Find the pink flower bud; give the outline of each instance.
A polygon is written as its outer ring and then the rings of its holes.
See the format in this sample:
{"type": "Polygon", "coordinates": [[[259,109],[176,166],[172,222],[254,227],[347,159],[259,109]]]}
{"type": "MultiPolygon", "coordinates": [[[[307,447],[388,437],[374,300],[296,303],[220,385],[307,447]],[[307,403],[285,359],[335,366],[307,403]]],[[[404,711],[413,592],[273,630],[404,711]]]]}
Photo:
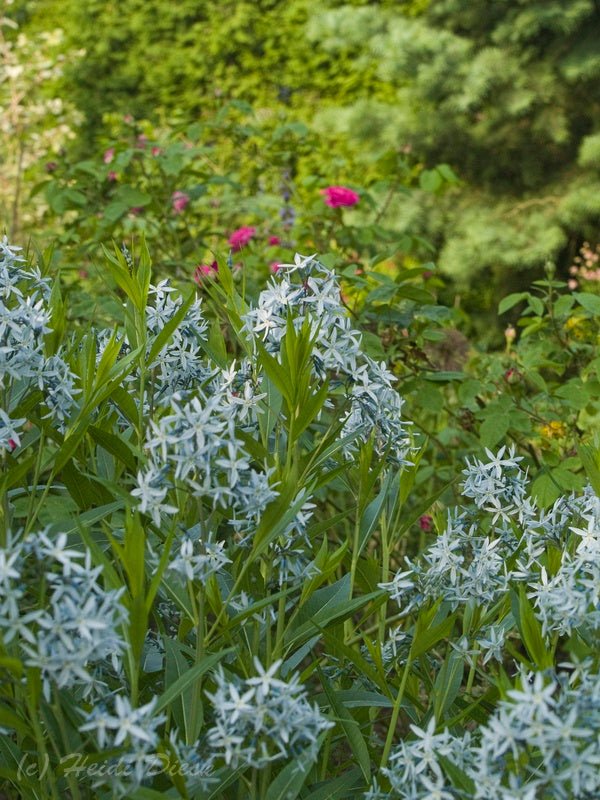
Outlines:
{"type": "Polygon", "coordinates": [[[200,264],[196,266],[194,273],[194,279],[196,283],[201,284],[205,278],[215,277],[218,273],[218,265],[216,259],[210,264],[200,264]]]}
{"type": "Polygon", "coordinates": [[[189,195],[184,192],[180,191],[175,191],[172,195],[172,207],[175,214],[179,214],[183,212],[189,203],[190,201],[189,195]]]}
{"type": "Polygon", "coordinates": [[[419,526],[422,531],[426,532],[430,532],[433,527],[433,516],[425,514],[419,518],[419,526]]]}

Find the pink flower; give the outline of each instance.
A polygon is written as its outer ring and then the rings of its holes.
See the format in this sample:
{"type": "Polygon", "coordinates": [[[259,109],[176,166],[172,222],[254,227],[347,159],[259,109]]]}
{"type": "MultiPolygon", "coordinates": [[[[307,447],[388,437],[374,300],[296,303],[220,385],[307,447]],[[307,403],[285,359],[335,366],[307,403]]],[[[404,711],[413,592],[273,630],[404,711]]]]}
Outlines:
{"type": "Polygon", "coordinates": [[[277,236],[270,236],[268,240],[268,244],[271,246],[275,246],[280,244],[281,242],[280,238],[277,236]]]}
{"type": "Polygon", "coordinates": [[[179,214],[183,212],[189,203],[190,199],[188,195],[184,192],[180,191],[175,191],[172,195],[172,206],[174,213],[179,214]]]}
{"type": "Polygon", "coordinates": [[[136,146],[141,149],[145,149],[146,146],[148,141],[148,137],[143,134],[141,134],[137,137],[136,142],[136,146]]]}
{"type": "Polygon", "coordinates": [[[127,124],[132,124],[134,120],[134,118],[131,114],[127,114],[123,117],[123,121],[127,124]]]}
{"type": "Polygon", "coordinates": [[[278,262],[272,262],[269,267],[270,271],[275,275],[278,271],[280,267],[280,263],[278,262]]]}
{"type": "Polygon", "coordinates": [[[129,210],[130,215],[137,216],[143,213],[144,209],[143,205],[138,207],[131,207],[129,210]]]}
{"type": "Polygon", "coordinates": [[[228,242],[233,250],[237,251],[241,249],[250,242],[250,241],[254,236],[256,232],[256,228],[252,226],[244,226],[233,231],[228,240],[228,242]]]}
{"type": "Polygon", "coordinates": [[[105,164],[111,163],[113,161],[115,154],[115,149],[116,148],[112,147],[107,149],[104,153],[103,158],[105,164]]]}
{"type": "Polygon", "coordinates": [[[200,264],[196,266],[194,273],[194,279],[196,283],[201,284],[204,278],[209,277],[215,277],[218,273],[218,265],[216,260],[209,265],[207,264],[200,264]]]}
{"type": "Polygon", "coordinates": [[[568,288],[573,291],[573,290],[577,289],[578,285],[578,284],[577,280],[573,279],[569,279],[567,283],[568,283],[568,288]]]}
{"type": "Polygon", "coordinates": [[[330,186],[320,191],[325,196],[324,203],[332,208],[341,207],[348,207],[356,205],[360,201],[360,196],[352,190],[342,186],[330,186]]]}
{"type": "Polygon", "coordinates": [[[112,170],[110,171],[109,171],[107,175],[107,179],[109,182],[113,182],[117,181],[118,177],[116,172],[112,170]]]}
{"type": "Polygon", "coordinates": [[[156,146],[153,146],[151,150],[151,154],[155,157],[161,154],[162,151],[160,147],[156,146]]]}
{"type": "Polygon", "coordinates": [[[419,526],[422,531],[427,532],[431,531],[433,526],[433,519],[431,515],[422,515],[419,519],[419,526]]]}

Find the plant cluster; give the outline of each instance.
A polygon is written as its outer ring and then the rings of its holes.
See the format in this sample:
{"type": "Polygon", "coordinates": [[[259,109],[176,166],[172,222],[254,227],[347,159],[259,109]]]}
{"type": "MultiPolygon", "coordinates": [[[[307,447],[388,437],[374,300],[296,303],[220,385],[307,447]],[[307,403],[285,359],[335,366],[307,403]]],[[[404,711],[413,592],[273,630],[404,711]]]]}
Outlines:
{"type": "MultiPolygon", "coordinates": [[[[545,277],[534,282],[529,291],[508,294],[498,305],[500,316],[510,320],[502,334],[486,345],[469,324],[469,318],[459,309],[446,307],[436,296],[444,291],[437,273],[421,268],[414,273],[423,283],[403,282],[411,271],[400,271],[395,278],[374,274],[369,270],[358,276],[345,273],[348,284],[360,288],[360,302],[354,307],[364,328],[368,328],[385,347],[386,355],[406,403],[406,412],[416,428],[429,438],[429,446],[421,462],[421,477],[429,484],[430,493],[457,474],[458,464],[476,450],[497,447],[507,439],[532,461],[532,492],[545,508],[563,493],[584,488],[585,446],[597,442],[600,387],[597,352],[600,306],[593,281],[574,286],[557,278],[553,266],[548,264],[545,277]]],[[[592,247],[585,251],[593,256],[592,247]]]]}

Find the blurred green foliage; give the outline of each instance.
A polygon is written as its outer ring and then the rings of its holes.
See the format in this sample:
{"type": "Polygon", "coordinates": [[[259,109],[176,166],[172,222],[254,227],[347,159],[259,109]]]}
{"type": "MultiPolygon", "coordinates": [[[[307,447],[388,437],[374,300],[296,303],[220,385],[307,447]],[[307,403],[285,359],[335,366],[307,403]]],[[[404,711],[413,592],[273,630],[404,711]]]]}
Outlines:
{"type": "MultiPolygon", "coordinates": [[[[406,3],[326,0],[244,0],[240,1],[92,0],[21,0],[11,5],[11,14],[32,30],[61,24],[70,47],[85,48],[87,54],[65,77],[64,91],[85,115],[79,132],[80,158],[89,152],[90,143],[106,136],[110,114],[129,115],[176,127],[211,117],[225,102],[241,100],[252,104],[261,123],[283,113],[289,121],[302,122],[326,137],[329,146],[319,152],[321,174],[343,157],[350,172],[368,171],[372,163],[400,150],[422,175],[420,190],[403,197],[398,195],[388,209],[397,233],[423,236],[434,244],[441,269],[462,281],[470,307],[493,310],[498,292],[524,287],[549,257],[563,266],[569,263],[584,239],[594,239],[598,213],[600,149],[600,60],[597,49],[600,20],[593,0],[521,2],[491,6],[481,0],[466,5],[456,0],[415,0],[406,3]],[[462,181],[441,198],[437,189],[444,182],[435,167],[447,163],[462,181]],[[470,279],[483,269],[491,278],[489,292],[468,292],[470,279]],[[512,276],[518,270],[530,270],[523,279],[512,276]]],[[[216,143],[228,151],[228,141],[221,135],[216,143]]]]}
{"type": "Polygon", "coordinates": [[[395,90],[392,102],[366,95],[358,102],[319,112],[320,125],[346,132],[369,147],[405,146],[430,165],[440,161],[450,163],[464,183],[440,202],[427,195],[398,204],[397,226],[428,235],[436,244],[441,268],[468,281],[483,270],[499,279],[517,269],[540,269],[548,256],[570,262],[583,238],[596,237],[600,190],[600,57],[597,45],[600,23],[597,4],[590,0],[499,3],[433,0],[413,19],[376,4],[357,10],[349,6],[326,10],[311,19],[307,33],[314,46],[334,56],[351,48],[356,53],[353,70],[367,74],[375,65],[379,79],[395,90]]]}
{"type": "Polygon", "coordinates": [[[39,226],[44,207],[30,190],[39,180],[47,166],[52,165],[68,142],[73,140],[81,117],[70,100],[59,96],[59,88],[66,67],[80,57],[82,53],[67,48],[61,28],[24,33],[13,20],[0,14],[0,227],[14,240],[21,236],[23,230],[34,230],[39,226]]]}
{"type": "Polygon", "coordinates": [[[314,0],[230,0],[202,2],[181,0],[175,4],[166,0],[92,0],[83,4],[77,0],[31,0],[23,4],[30,26],[47,25],[49,19],[60,20],[72,42],[86,49],[86,57],[70,75],[69,90],[86,115],[85,140],[95,137],[106,112],[129,113],[136,117],[189,121],[213,107],[216,99],[242,99],[260,108],[292,107],[305,117],[315,105],[330,102],[351,102],[365,92],[384,97],[388,88],[379,80],[374,67],[358,75],[352,71],[353,51],[332,55],[311,46],[303,33],[308,20],[323,7],[314,0]]]}

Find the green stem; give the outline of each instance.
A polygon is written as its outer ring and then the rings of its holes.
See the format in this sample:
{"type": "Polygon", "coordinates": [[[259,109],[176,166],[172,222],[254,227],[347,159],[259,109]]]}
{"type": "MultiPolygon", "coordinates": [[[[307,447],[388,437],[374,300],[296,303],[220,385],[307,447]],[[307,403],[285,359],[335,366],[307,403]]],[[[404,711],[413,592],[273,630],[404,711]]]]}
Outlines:
{"type": "Polygon", "coordinates": [[[331,743],[332,735],[331,731],[326,735],[325,743],[323,749],[322,759],[321,776],[321,781],[325,781],[327,776],[327,767],[329,762],[329,758],[331,747],[331,743]]]}
{"type": "Polygon", "coordinates": [[[31,531],[44,505],[54,481],[56,474],[56,470],[53,468],[43,491],[40,499],[32,514],[28,517],[23,536],[24,539],[31,531]]]}
{"type": "MultiPolygon", "coordinates": [[[[140,376],[139,395],[138,422],[138,442],[140,449],[143,449],[145,441],[145,429],[144,410],[145,400],[146,378],[146,355],[144,351],[140,356],[139,365],[140,376]]],[[[142,340],[145,346],[145,322],[141,324],[140,337],[144,337],[142,340]]]]}
{"type": "Polygon", "coordinates": [[[32,490],[29,503],[27,515],[27,519],[29,519],[33,512],[36,492],[40,475],[44,444],[45,442],[45,436],[44,431],[41,431],[36,459],[32,484],[32,490]]]}
{"type": "MultiPolygon", "coordinates": [[[[68,733],[67,732],[65,719],[57,690],[55,688],[54,695],[53,711],[58,722],[65,751],[65,755],[69,754],[70,749],[68,733]]],[[[76,778],[76,776],[69,771],[67,775],[67,781],[73,800],[81,800],[81,796],[76,778]]]]}
{"type": "MultiPolygon", "coordinates": [[[[228,596],[222,606],[205,638],[205,645],[212,641],[213,636],[217,630],[227,609],[227,605],[230,599],[236,595],[248,569],[249,569],[253,562],[249,559],[244,562],[239,574],[228,596]]],[[[269,629],[267,625],[267,630],[269,629]]]]}
{"type": "MultiPolygon", "coordinates": [[[[381,542],[382,558],[381,583],[387,583],[389,579],[389,573],[390,553],[388,537],[388,528],[386,515],[384,512],[381,517],[381,542]]],[[[383,643],[385,636],[385,631],[387,612],[387,599],[383,604],[380,610],[379,621],[379,641],[383,643]]]]}
{"type": "Polygon", "coordinates": [[[260,789],[259,796],[261,800],[265,800],[269,787],[271,783],[271,764],[272,763],[268,762],[261,772],[260,789]]]}
{"type": "Polygon", "coordinates": [[[291,473],[293,453],[294,453],[294,437],[293,439],[294,426],[293,417],[294,411],[290,411],[290,421],[288,433],[287,448],[285,469],[287,477],[291,473]]]}
{"type": "Polygon", "coordinates": [[[476,672],[476,658],[473,658],[471,662],[469,673],[465,690],[466,694],[470,694],[473,684],[476,672]]]}
{"type": "Polygon", "coordinates": [[[42,732],[39,720],[39,709],[34,707],[31,700],[28,696],[31,692],[26,692],[29,715],[32,726],[37,747],[38,765],[38,773],[40,781],[46,773],[51,795],[54,800],[59,800],[59,794],[53,770],[49,766],[49,757],[43,732],[42,732]]]}
{"type": "MultiPolygon", "coordinates": [[[[3,488],[0,509],[0,546],[5,549],[8,545],[9,505],[7,491],[7,487],[3,488]]],[[[10,408],[10,390],[6,385],[3,379],[0,383],[1,391],[1,408],[9,412],[10,408]]],[[[2,468],[1,472],[2,476],[6,474],[8,457],[4,451],[0,463],[2,468]]],[[[0,35],[0,42],[2,38],[0,35]]]]}
{"type": "Polygon", "coordinates": [[[352,597],[354,587],[357,565],[359,556],[360,536],[360,517],[359,508],[357,508],[357,512],[355,522],[353,534],[353,544],[350,577],[350,597],[352,597]]]}
{"type": "MultiPolygon", "coordinates": [[[[195,664],[198,665],[204,659],[205,653],[204,639],[205,633],[205,598],[203,588],[199,589],[197,598],[198,602],[196,607],[193,598],[193,591],[190,583],[190,594],[192,598],[194,613],[196,620],[196,639],[195,664]]],[[[192,702],[190,716],[190,729],[193,738],[198,725],[198,718],[201,706],[201,693],[202,677],[197,679],[192,696],[192,702]]],[[[192,744],[191,740],[188,744],[192,744]]]]}
{"type": "Polygon", "coordinates": [[[139,695],[139,665],[132,654],[129,659],[130,667],[130,679],[131,687],[130,685],[131,703],[133,708],[137,707],[139,695]]]}
{"type": "MultiPolygon", "coordinates": [[[[278,604],[278,612],[275,645],[273,653],[274,661],[281,657],[283,649],[283,641],[285,626],[286,595],[282,595],[279,599],[278,604]]],[[[286,584],[284,583],[282,587],[282,591],[286,591],[286,584]]]]}
{"type": "MultiPolygon", "coordinates": [[[[0,506],[0,547],[6,548],[8,544],[9,507],[7,491],[2,491],[2,496],[0,506]]],[[[6,457],[4,454],[1,460],[2,474],[6,474],[6,457]]]]}
{"type": "MultiPolygon", "coordinates": [[[[350,584],[349,597],[352,598],[354,589],[357,566],[359,557],[360,537],[361,505],[360,488],[357,503],[353,536],[352,554],[350,572],[350,584]]],[[[352,619],[347,619],[344,625],[346,638],[348,639],[352,636],[353,626],[352,619]]]]}
{"type": "Polygon", "coordinates": [[[385,744],[381,762],[380,769],[386,767],[393,742],[395,732],[401,708],[401,705],[412,663],[410,654],[403,673],[401,682],[394,705],[385,744]]]}

